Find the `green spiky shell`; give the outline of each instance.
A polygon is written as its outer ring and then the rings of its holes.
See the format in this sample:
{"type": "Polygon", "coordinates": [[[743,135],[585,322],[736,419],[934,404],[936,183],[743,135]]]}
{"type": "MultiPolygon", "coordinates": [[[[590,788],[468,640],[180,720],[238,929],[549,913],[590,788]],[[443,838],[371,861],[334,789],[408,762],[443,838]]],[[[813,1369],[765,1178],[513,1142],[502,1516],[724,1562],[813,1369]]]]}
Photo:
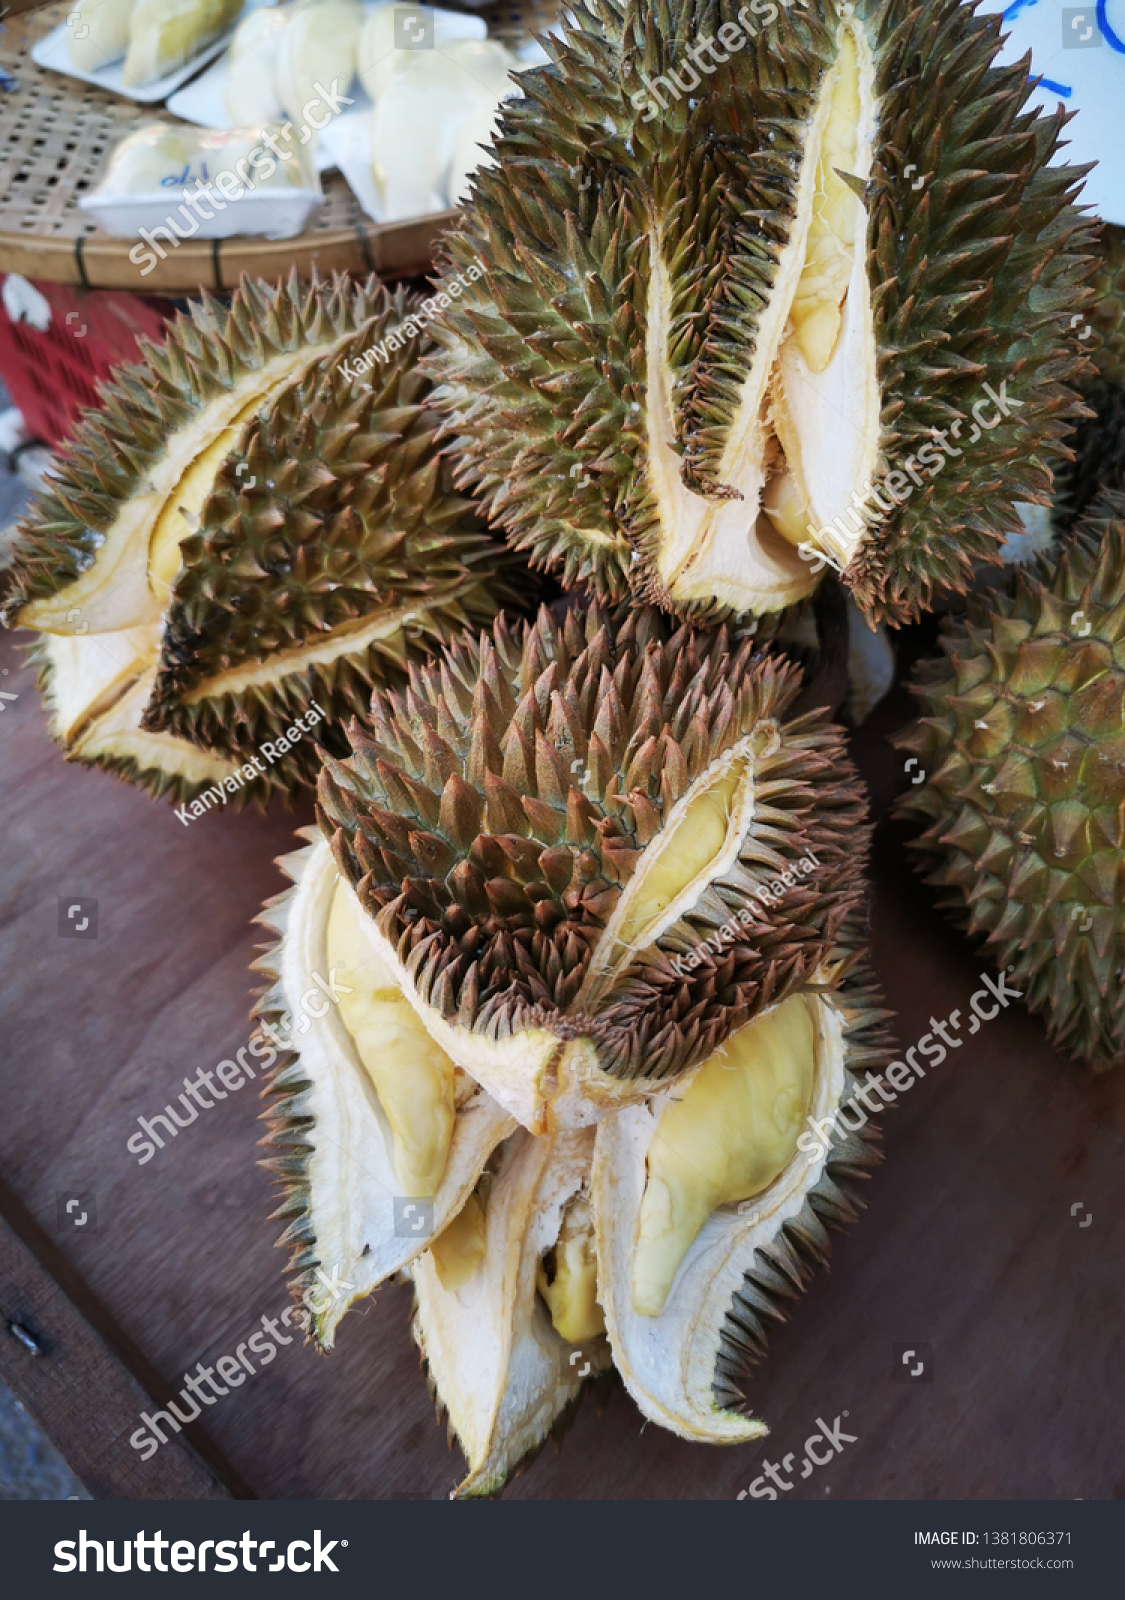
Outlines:
{"type": "Polygon", "coordinates": [[[900,800],[901,814],[926,826],[914,845],[927,880],[942,889],[939,902],[975,935],[985,935],[986,947],[1033,1011],[1042,1012],[1053,1041],[1097,1067],[1119,1064],[1125,1056],[1125,922],[1122,867],[1125,833],[1125,498],[1108,495],[1061,556],[1018,576],[1011,591],[972,599],[965,619],[945,621],[942,642],[945,659],[923,663],[914,689],[925,715],[894,742],[919,758],[928,780],[900,800]]]}
{"type": "Polygon", "coordinates": [[[11,623],[29,601],[55,595],[95,563],[109,525],[122,504],[142,491],[147,476],[165,456],[169,434],[190,424],[215,397],[230,392],[241,377],[264,367],[270,359],[345,338],[369,320],[381,306],[384,292],[375,278],[356,284],[342,277],[305,284],[293,271],[284,285],[271,285],[244,275],[227,309],[204,290],[170,321],[163,342],[139,341],[142,360],[118,367],[101,391],[99,408],[86,412],[22,528],[4,619],[11,623]]]}
{"type": "MultiPolygon", "coordinates": [[[[517,604],[523,588],[512,558],[490,538],[467,500],[455,491],[434,439],[437,421],[417,359],[429,342],[422,331],[403,339],[399,352],[358,380],[350,375],[353,363],[404,321],[418,302],[399,289],[336,356],[318,363],[247,426],[238,446],[220,468],[197,534],[186,540],[166,625],[164,657],[144,725],[189,738],[209,749],[246,757],[315,700],[334,724],[366,709],[373,685],[405,681],[405,667],[463,629],[488,624],[502,603],[517,604]],[[362,649],[271,676],[249,695],[214,691],[215,673],[264,661],[382,616],[395,626],[362,649]]],[[[287,758],[289,772],[315,783],[318,763],[312,741],[304,739],[287,758]]]]}
{"type": "MultiPolygon", "coordinates": [[[[736,0],[598,0],[545,45],[554,64],[520,76],[527,98],[506,103],[493,166],[477,172],[473,198],[446,243],[448,307],[436,332],[444,350],[433,366],[450,410],[460,476],[532,562],[614,598],[626,593],[671,606],[654,566],[656,507],[645,481],[647,236],[659,225],[675,306],[667,350],[675,377],[675,441],[686,486],[707,497],[725,495],[715,471],[793,210],[805,118],[835,49],[835,0],[787,10],[710,77],[648,121],[638,83],[688,66],[687,47],[737,17],[736,0]]],[[[996,67],[1000,22],[954,0],[918,8],[905,0],[860,0],[853,10],[876,51],[881,123],[865,198],[882,405],[880,466],[899,466],[940,429],[967,439],[971,404],[1006,381],[1020,418],[984,435],[871,531],[845,576],[868,616],[904,622],[925,608],[936,588],[965,589],[974,561],[989,560],[1019,523],[1013,502],[1045,503],[1069,419],[1081,413],[1069,384],[1084,367],[1069,320],[1082,305],[1090,231],[1071,206],[1080,170],[1051,165],[1064,120],[1024,110],[1030,89],[1025,67],[996,67]],[[920,193],[902,179],[912,170],[925,175],[920,193]]]]}
{"type": "Polygon", "coordinates": [[[319,815],[340,867],[405,964],[421,1000],[447,1019],[498,1040],[523,1027],[544,1027],[564,1038],[591,1038],[604,1072],[657,1082],[694,1064],[737,1027],[782,997],[819,964],[861,891],[864,800],[838,730],[819,711],[789,718],[800,672],[743,644],[732,649],[725,627],[712,635],[667,622],[652,608],[611,613],[595,605],[512,629],[500,617],[492,637],[452,644],[437,666],[412,669],[408,691],[375,693],[368,722],[348,727],[354,754],[345,762],[328,761],[318,784],[319,815]],[[735,864],[615,980],[611,995],[591,1012],[575,1009],[594,947],[643,854],[688,786],[737,741],[759,733],[756,812],[735,864]],[[783,908],[756,908],[744,938],[712,949],[700,943],[746,907],[750,890],[777,880],[811,849],[822,867],[787,891],[783,908]]]}
{"type": "MultiPolygon", "coordinates": [[[[404,680],[406,663],[464,626],[487,624],[500,604],[519,599],[513,559],[495,545],[465,499],[455,492],[437,450],[427,381],[417,369],[427,338],[417,325],[393,338],[420,302],[401,288],[391,294],[375,280],[302,283],[295,275],[276,288],[244,277],[228,311],[207,297],[175,320],[163,345],[144,345],[142,362],[117,370],[99,411],[88,413],[21,532],[6,619],[21,623],[35,603],[61,595],[95,564],[115,519],[142,496],[171,436],[206,420],[207,408],[280,357],[296,359],[291,378],[261,401],[218,468],[195,531],[180,543],[181,564],[163,620],[158,673],[141,725],[145,733],[170,735],[237,765],[279,740],[315,702],[325,714],[315,736],[301,736],[234,793],[235,804],[316,778],[315,737],[333,742],[333,724],[365,706],[373,683],[404,680]],[[388,351],[382,363],[360,360],[378,343],[388,351]],[[386,637],[363,639],[374,625],[385,626],[386,637]],[[319,663],[309,656],[324,647],[333,658],[319,663]],[[244,674],[228,687],[220,675],[244,674]]],[[[177,800],[195,798],[209,787],[168,774],[156,740],[150,740],[151,766],[100,753],[94,762],[177,800]]]]}
{"type": "Polygon", "coordinates": [[[1098,264],[1092,282],[1094,300],[1089,316],[1096,338],[1092,354],[1101,376],[1118,389],[1125,389],[1125,229],[1103,223],[1098,264]]]}
{"type": "Polygon", "coordinates": [[[1073,441],[1074,459],[1063,467],[1057,483],[1055,523],[1067,530],[1090,509],[1104,490],[1125,491],[1125,230],[1104,223],[1097,269],[1093,281],[1094,302],[1087,314],[1088,321],[1081,331],[1084,346],[1089,349],[1097,371],[1080,386],[1083,400],[1093,414],[1079,421],[1073,441]]]}

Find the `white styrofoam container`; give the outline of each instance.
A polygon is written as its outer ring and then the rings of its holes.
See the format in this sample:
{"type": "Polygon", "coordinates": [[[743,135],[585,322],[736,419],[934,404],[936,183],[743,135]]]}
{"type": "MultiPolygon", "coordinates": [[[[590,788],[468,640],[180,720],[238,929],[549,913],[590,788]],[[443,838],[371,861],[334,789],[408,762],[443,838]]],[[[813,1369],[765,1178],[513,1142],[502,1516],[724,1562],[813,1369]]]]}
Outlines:
{"type": "Polygon", "coordinates": [[[140,104],[154,104],[163,100],[226,49],[235,28],[247,13],[263,4],[271,4],[273,0],[246,0],[243,11],[230,28],[193,58],[163,78],[142,86],[126,86],[123,75],[124,55],[93,73],[82,72],[72,65],[69,53],[69,30],[65,21],[33,45],[30,52],[31,58],[37,65],[90,84],[140,104]]]}
{"type": "MultiPolygon", "coordinates": [[[[200,225],[190,237],[197,239],[221,239],[243,234],[281,240],[302,233],[310,217],[323,205],[324,195],[319,188],[315,190],[289,188],[250,190],[237,199],[226,200],[226,210],[215,209],[210,221],[191,211],[200,225]]],[[[151,232],[161,225],[167,227],[170,212],[183,224],[180,208],[182,198],[171,191],[155,191],[126,197],[101,196],[95,193],[79,200],[80,207],[108,233],[118,238],[138,238],[141,227],[151,232]]]]}

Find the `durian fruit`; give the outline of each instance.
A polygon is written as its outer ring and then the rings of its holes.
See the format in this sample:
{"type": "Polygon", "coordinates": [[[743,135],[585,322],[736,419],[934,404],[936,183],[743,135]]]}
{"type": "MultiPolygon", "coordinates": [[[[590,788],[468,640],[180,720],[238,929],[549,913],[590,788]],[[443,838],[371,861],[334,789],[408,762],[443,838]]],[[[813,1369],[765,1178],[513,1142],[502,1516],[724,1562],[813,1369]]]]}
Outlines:
{"type": "Polygon", "coordinates": [[[138,364],[119,369],[100,410],[88,414],[22,528],[4,620],[35,630],[54,734],[72,759],[109,768],[151,790],[185,800],[225,780],[236,799],[315,776],[314,741],[328,736],[330,724],[366,706],[372,684],[402,678],[407,661],[464,626],[486,624],[515,593],[504,574],[511,564],[448,484],[417,359],[426,335],[402,330],[418,297],[343,278],[305,285],[294,276],[277,288],[245,278],[226,310],[205,295],[138,364]]]}
{"type": "MultiPolygon", "coordinates": [[[[408,43],[418,31],[422,18],[406,19],[407,39],[400,44],[396,27],[396,11],[400,27],[404,25],[401,5],[377,4],[366,10],[357,48],[357,68],[363,87],[376,106],[397,72],[414,61],[423,50],[410,48],[408,43]]],[[[441,8],[425,7],[425,18],[430,30],[430,40],[424,49],[432,58],[460,40],[484,41],[487,36],[487,26],[483,18],[441,8]]]]}
{"type": "Polygon", "coordinates": [[[321,831],[283,864],[293,883],[261,916],[278,941],[257,963],[271,981],[257,1008],[284,1052],[272,1083],[271,1134],[296,1292],[315,1308],[311,1333],[327,1349],[349,1304],[407,1268],[416,1286],[415,1332],[439,1400],[469,1462],[460,1495],[491,1493],[567,1416],[587,1382],[615,1367],[645,1415],[690,1439],[733,1442],[761,1435],[742,1388],[768,1328],[827,1248],[829,1230],[854,1213],[850,1185],[875,1160],[865,1114],[848,1111],[826,1144],[814,1136],[854,1097],[857,1074],[885,1063],[882,1017],[861,952],[864,807],[840,734],[820,712],[793,715],[800,671],[727,638],[668,623],[652,608],[612,613],[594,605],[449,645],[436,664],[412,669],[408,690],[374,694],[369,718],[350,725],[351,757],[327,760],[318,788],[321,831]]]}
{"type": "Polygon", "coordinates": [[[1125,229],[1106,223],[1102,227],[1098,264],[1092,284],[1094,298],[1089,317],[1094,337],[1092,355],[1100,375],[1119,390],[1125,389],[1125,229]]]}
{"type": "Polygon", "coordinates": [[[912,785],[899,802],[900,814],[926,827],[914,844],[927,881],[941,888],[940,902],[974,935],[985,935],[986,949],[1031,1010],[1043,1013],[1051,1040],[1097,1068],[1119,1064],[1125,1056],[1125,874],[1125,497],[1104,498],[1060,556],[1014,578],[1008,590],[970,598],[965,618],[945,620],[941,644],[945,658],[920,665],[914,690],[924,709],[921,718],[893,742],[914,757],[912,785]]]}
{"type": "Polygon", "coordinates": [[[78,72],[93,73],[122,57],[128,46],[131,18],[137,0],[75,0],[67,15],[67,50],[71,64],[78,72]]]}
{"type": "MultiPolygon", "coordinates": [[[[323,104],[322,92],[346,94],[356,70],[357,49],[362,19],[362,10],[357,0],[310,0],[296,7],[281,35],[275,64],[274,83],[280,101],[294,123],[300,125],[304,119],[304,108],[315,100],[323,104]]],[[[317,120],[321,120],[321,112],[316,109],[317,120]]]]}
{"type": "Polygon", "coordinates": [[[224,107],[232,126],[245,127],[282,118],[285,108],[276,87],[276,66],[282,35],[293,13],[289,6],[268,6],[251,11],[238,26],[225,59],[223,86],[224,107]]]}
{"type": "Polygon", "coordinates": [[[1065,119],[1028,110],[1027,66],[996,67],[1001,22],[955,0],[866,0],[787,7],[747,38],[748,9],[730,0],[591,0],[545,42],[553,64],[521,74],[524,97],[505,106],[495,165],[480,171],[463,219],[446,240],[445,279],[458,295],[438,326],[440,397],[450,408],[461,484],[477,488],[490,516],[535,563],[614,598],[629,592],[682,615],[772,613],[808,596],[831,560],[871,621],[915,618],[938,588],[960,589],[1019,524],[1015,502],[1045,503],[1070,420],[1081,413],[1071,384],[1085,364],[1070,319],[1085,306],[1092,226],[1073,207],[1082,169],[1051,164],[1065,119]],[[469,285],[463,274],[478,257],[487,272],[469,285]]]}
{"type": "Polygon", "coordinates": [[[1074,460],[1063,468],[1056,486],[1055,524],[1067,531],[1094,505],[1103,490],[1125,491],[1125,230],[1103,223],[1097,270],[1093,279],[1094,302],[1085,317],[1071,316],[1072,323],[1082,324],[1080,336],[1094,363],[1095,374],[1082,385],[1082,398],[1092,414],[1083,418],[1078,424],[1073,442],[1074,460]]]}
{"type": "Polygon", "coordinates": [[[439,52],[404,52],[371,114],[372,172],[384,220],[393,221],[448,208],[464,190],[467,174],[488,158],[478,144],[490,138],[502,100],[520,92],[508,74],[519,67],[518,59],[496,40],[456,40],[439,52]]]}
{"type": "Polygon", "coordinates": [[[161,79],[200,53],[234,23],[242,8],[242,0],[137,0],[130,20],[129,39],[123,70],[124,83],[130,87],[140,87],[161,79]]]}

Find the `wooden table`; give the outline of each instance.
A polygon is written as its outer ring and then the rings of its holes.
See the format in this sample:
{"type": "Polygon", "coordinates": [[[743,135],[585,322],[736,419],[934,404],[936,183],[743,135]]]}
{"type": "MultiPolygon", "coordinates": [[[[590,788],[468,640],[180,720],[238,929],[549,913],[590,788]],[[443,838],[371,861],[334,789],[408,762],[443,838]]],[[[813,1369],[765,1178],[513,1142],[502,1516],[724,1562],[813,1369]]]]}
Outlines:
{"type": "MultiPolygon", "coordinates": [[[[3,1117],[0,1121],[0,1207],[12,1225],[0,1266],[0,1324],[16,1321],[43,1346],[40,1356],[0,1325],[0,1369],[96,1496],[444,1497],[460,1475],[429,1402],[408,1328],[409,1288],[386,1286],[364,1313],[349,1313],[331,1359],[296,1344],[207,1412],[193,1452],[173,1442],[144,1464],[126,1442],[142,1410],[181,1387],[184,1372],[228,1352],[286,1304],[267,1173],[256,1165],[259,1106],[248,1087],[205,1113],[143,1167],[125,1148],[138,1117],[158,1111],[194,1073],[231,1055],[248,1037],[254,912],[284,882],[273,861],[311,814],[209,814],[190,825],[108,776],[68,766],[48,739],[32,676],[10,634],[0,639],[0,689],[20,697],[0,704],[0,795],[3,801],[3,1117]],[[59,898],[98,899],[97,939],[58,937],[59,898]],[[71,1193],[95,1193],[97,1231],[78,1231],[60,1208],[71,1193]]],[[[690,1445],[648,1425],[620,1389],[601,1416],[588,1401],[558,1455],[549,1447],[508,1491],[509,1498],[732,1498],[762,1470],[839,1416],[857,1441],[790,1492],[792,1498],[1124,1497],[1122,1266],[1125,1255],[1125,1081],[1079,1070],[1047,1047],[1039,1022],[1014,1008],[989,1023],[900,1101],[886,1120],[887,1162],[870,1183],[870,1206],[774,1342],[752,1394],[772,1437],[732,1450],[690,1445]],[[933,1382],[893,1382],[893,1345],[930,1345],[933,1382]]],[[[904,1046],[968,1001],[984,964],[935,913],[886,827],[874,852],[874,951],[904,1046]]],[[[876,713],[857,746],[880,805],[903,778],[881,733],[903,717],[902,699],[876,713]]]]}

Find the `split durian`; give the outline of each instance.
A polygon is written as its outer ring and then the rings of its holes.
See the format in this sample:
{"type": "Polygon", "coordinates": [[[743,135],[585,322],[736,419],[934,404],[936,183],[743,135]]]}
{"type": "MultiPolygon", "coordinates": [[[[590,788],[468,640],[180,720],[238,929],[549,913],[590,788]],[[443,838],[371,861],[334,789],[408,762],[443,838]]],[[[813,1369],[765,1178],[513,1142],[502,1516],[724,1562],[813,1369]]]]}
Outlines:
{"type": "Polygon", "coordinates": [[[282,1048],[269,1115],[297,1292],[312,1297],[314,1339],[330,1348],[347,1305],[406,1268],[416,1285],[415,1336],[470,1468],[459,1494],[492,1494],[564,1418],[587,1382],[615,1367],[644,1414],[689,1439],[726,1443],[760,1436],[742,1387],[784,1302],[828,1249],[828,1230],[853,1214],[850,1182],[875,1160],[865,1116],[846,1115],[825,1146],[803,1133],[853,1100],[857,1076],[886,1062],[881,1012],[862,955],[863,803],[841,736],[820,712],[793,714],[800,671],[743,643],[668,623],[652,608],[612,614],[595,606],[450,644],[437,664],[412,669],[407,690],[375,693],[369,717],[350,726],[351,756],[327,761],[319,786],[320,832],[282,864],[294,883],[261,916],[279,940],[256,964],[270,981],[257,1009],[282,1048]],[[340,995],[307,1016],[313,972],[340,995]]]}
{"type": "Polygon", "coordinates": [[[1125,1060],[1125,879],[1125,497],[1106,496],[1061,554],[1012,579],[1008,590],[969,598],[966,617],[943,623],[943,659],[922,663],[913,690],[923,707],[921,719],[894,741],[927,780],[913,783],[899,802],[900,813],[926,830],[913,843],[927,880],[942,890],[939,903],[977,936],[1032,1011],[1043,1013],[1051,1040],[1100,1069],[1125,1060]]]}
{"type": "Polygon", "coordinates": [[[244,278],[227,311],[205,295],[138,364],[119,369],[99,411],[89,413],[22,528],[4,619],[39,633],[36,649],[56,736],[72,759],[109,768],[149,789],[184,801],[210,785],[256,796],[315,777],[314,739],[330,739],[331,724],[366,706],[372,684],[402,676],[406,663],[464,626],[486,624],[514,593],[505,576],[511,560],[490,540],[464,500],[449,488],[417,359],[426,337],[409,319],[418,297],[340,278],[307,286],[294,276],[277,288],[244,278]],[[304,714],[312,713],[316,734],[292,732],[304,714]]]}
{"type": "Polygon", "coordinates": [[[127,86],[140,87],[163,78],[197,55],[234,24],[242,8],[242,0],[137,0],[130,19],[128,43],[123,70],[124,81],[127,86]]]}
{"type": "Polygon", "coordinates": [[[1024,67],[996,67],[1001,22],[955,0],[865,0],[785,8],[750,40],[737,0],[592,0],[545,42],[552,64],[521,75],[525,97],[505,106],[495,157],[446,245],[446,288],[478,257],[488,270],[443,316],[434,370],[449,408],[460,483],[478,490],[490,516],[535,563],[614,598],[630,593],[683,615],[770,613],[808,596],[831,561],[871,620],[914,618],[939,588],[960,589],[1019,524],[1015,502],[1046,503],[1069,422],[1081,412],[1071,383],[1084,365],[1070,319],[1084,308],[1092,227],[1073,207],[1082,171],[1052,163],[1064,120],[1024,109],[1032,89],[1024,67]]]}

